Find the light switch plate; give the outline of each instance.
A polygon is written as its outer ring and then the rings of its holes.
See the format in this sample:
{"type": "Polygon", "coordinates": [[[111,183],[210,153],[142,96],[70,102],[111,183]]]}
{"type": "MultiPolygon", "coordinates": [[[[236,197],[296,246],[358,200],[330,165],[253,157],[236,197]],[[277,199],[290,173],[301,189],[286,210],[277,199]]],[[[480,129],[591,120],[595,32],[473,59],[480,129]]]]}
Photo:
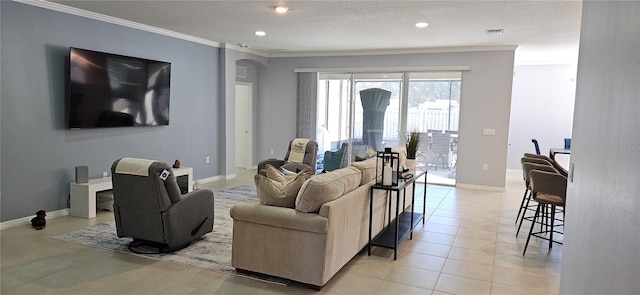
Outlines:
{"type": "Polygon", "coordinates": [[[486,136],[495,136],[496,134],[496,130],[494,129],[490,129],[486,128],[484,129],[483,130],[483,135],[486,136]]]}
{"type": "Polygon", "coordinates": [[[569,164],[568,178],[569,182],[573,183],[574,168],[574,164],[572,163],[569,164]]]}

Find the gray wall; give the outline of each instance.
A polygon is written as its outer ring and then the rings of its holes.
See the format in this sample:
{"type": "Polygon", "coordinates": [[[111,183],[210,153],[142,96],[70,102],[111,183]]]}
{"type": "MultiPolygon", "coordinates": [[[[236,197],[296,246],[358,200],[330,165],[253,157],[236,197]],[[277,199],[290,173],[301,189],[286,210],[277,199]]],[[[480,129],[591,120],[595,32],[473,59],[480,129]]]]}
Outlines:
{"type": "MultiPolygon", "coordinates": [[[[511,107],[511,112],[508,159],[507,169],[521,170],[520,159],[525,152],[536,153],[531,138],[537,138],[542,154],[548,154],[550,148],[564,147],[564,138],[571,137],[575,97],[575,91],[576,65],[524,65],[522,66],[515,66],[511,107]]],[[[569,157],[565,155],[557,155],[555,159],[567,168],[569,157]]]]}
{"type": "Polygon", "coordinates": [[[573,134],[571,161],[574,165],[574,182],[568,185],[566,220],[560,290],[560,294],[640,294],[640,87],[640,2],[632,1],[584,1],[583,9],[573,134]]]}
{"type": "MultiPolygon", "coordinates": [[[[243,60],[248,61],[263,67],[267,65],[268,61],[266,57],[259,56],[225,47],[220,49],[220,65],[218,70],[220,74],[219,105],[220,124],[218,126],[221,141],[218,149],[220,161],[221,174],[227,178],[235,178],[235,87],[236,81],[235,74],[237,61],[243,60]]],[[[258,112],[262,111],[258,108],[258,112]]]]}
{"type": "Polygon", "coordinates": [[[296,133],[296,75],[293,71],[297,68],[391,67],[442,66],[470,66],[472,70],[463,72],[462,101],[460,120],[460,142],[458,154],[457,180],[460,186],[468,185],[474,187],[505,188],[507,146],[513,73],[514,50],[499,51],[415,54],[368,56],[309,57],[283,58],[270,58],[268,67],[259,69],[260,84],[258,88],[259,95],[258,106],[258,159],[283,156],[289,141],[296,133]],[[482,128],[496,128],[496,136],[482,136],[482,128]],[[482,171],[483,163],[489,164],[489,171],[482,171]],[[269,155],[270,149],[275,149],[275,155],[269,155]]]}
{"type": "Polygon", "coordinates": [[[179,159],[184,166],[193,166],[196,180],[220,175],[218,152],[220,137],[216,128],[219,120],[218,88],[219,48],[203,45],[14,2],[1,1],[1,106],[1,222],[32,215],[39,209],[50,211],[66,208],[70,183],[74,178],[74,165],[88,165],[91,178],[101,177],[103,171],[108,171],[114,160],[126,156],[150,158],[170,162],[179,159]],[[170,125],[161,127],[96,129],[92,130],[64,130],[65,61],[70,46],[165,61],[172,62],[170,125]],[[211,164],[204,164],[204,158],[211,155],[211,164]]]}

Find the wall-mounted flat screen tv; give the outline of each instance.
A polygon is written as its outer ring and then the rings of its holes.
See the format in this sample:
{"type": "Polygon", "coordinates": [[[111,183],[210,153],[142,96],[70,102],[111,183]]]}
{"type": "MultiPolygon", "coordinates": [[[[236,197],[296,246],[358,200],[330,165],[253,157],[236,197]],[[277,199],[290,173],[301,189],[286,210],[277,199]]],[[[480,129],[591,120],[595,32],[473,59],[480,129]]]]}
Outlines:
{"type": "Polygon", "coordinates": [[[66,121],[69,129],[135,126],[160,126],[169,124],[170,90],[170,79],[171,63],[75,48],[70,48],[68,80],[67,112],[66,121]]]}

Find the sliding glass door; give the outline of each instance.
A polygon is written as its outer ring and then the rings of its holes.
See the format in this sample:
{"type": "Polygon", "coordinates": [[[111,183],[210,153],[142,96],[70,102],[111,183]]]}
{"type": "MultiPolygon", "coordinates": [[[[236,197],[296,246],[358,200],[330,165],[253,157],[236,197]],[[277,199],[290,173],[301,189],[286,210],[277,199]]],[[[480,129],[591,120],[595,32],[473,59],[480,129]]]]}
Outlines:
{"type": "Polygon", "coordinates": [[[440,72],[436,73],[409,73],[407,78],[408,82],[407,109],[407,131],[420,133],[419,160],[429,168],[428,183],[455,185],[459,127],[460,94],[461,84],[461,73],[457,72],[445,73],[440,72]]]}
{"type": "Polygon", "coordinates": [[[320,73],[318,87],[317,137],[319,148],[320,169],[329,171],[344,167],[369,150],[377,151],[389,147],[403,146],[408,132],[421,132],[420,156],[419,160],[430,170],[429,183],[455,184],[455,173],[459,115],[461,76],[459,72],[450,73],[414,72],[397,72],[395,73],[320,73]]]}
{"type": "Polygon", "coordinates": [[[319,145],[319,164],[325,172],[344,167],[355,160],[357,156],[363,156],[374,151],[382,150],[386,147],[396,147],[400,144],[399,131],[399,114],[401,95],[402,73],[320,73],[318,87],[317,137],[319,145]]]}
{"type": "Polygon", "coordinates": [[[370,146],[376,151],[384,150],[385,147],[396,147],[400,145],[399,131],[401,91],[402,87],[402,73],[369,73],[361,74],[354,74],[353,84],[355,85],[354,101],[354,136],[355,142],[365,146],[370,146]]]}
{"type": "Polygon", "coordinates": [[[351,74],[344,74],[334,73],[332,74],[320,73],[318,85],[317,110],[317,132],[316,137],[318,144],[318,169],[328,171],[334,170],[349,163],[346,153],[348,152],[346,146],[351,140],[352,135],[351,112],[352,106],[351,74]]]}

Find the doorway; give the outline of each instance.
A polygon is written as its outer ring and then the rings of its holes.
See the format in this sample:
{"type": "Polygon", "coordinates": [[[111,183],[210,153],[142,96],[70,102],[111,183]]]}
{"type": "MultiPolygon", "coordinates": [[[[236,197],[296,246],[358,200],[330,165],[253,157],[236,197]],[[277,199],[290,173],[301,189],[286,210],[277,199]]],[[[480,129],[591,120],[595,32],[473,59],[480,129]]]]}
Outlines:
{"type": "Polygon", "coordinates": [[[253,168],[253,87],[253,83],[241,82],[236,82],[235,93],[236,97],[235,132],[235,165],[237,168],[241,168],[249,170],[253,168]]]}

